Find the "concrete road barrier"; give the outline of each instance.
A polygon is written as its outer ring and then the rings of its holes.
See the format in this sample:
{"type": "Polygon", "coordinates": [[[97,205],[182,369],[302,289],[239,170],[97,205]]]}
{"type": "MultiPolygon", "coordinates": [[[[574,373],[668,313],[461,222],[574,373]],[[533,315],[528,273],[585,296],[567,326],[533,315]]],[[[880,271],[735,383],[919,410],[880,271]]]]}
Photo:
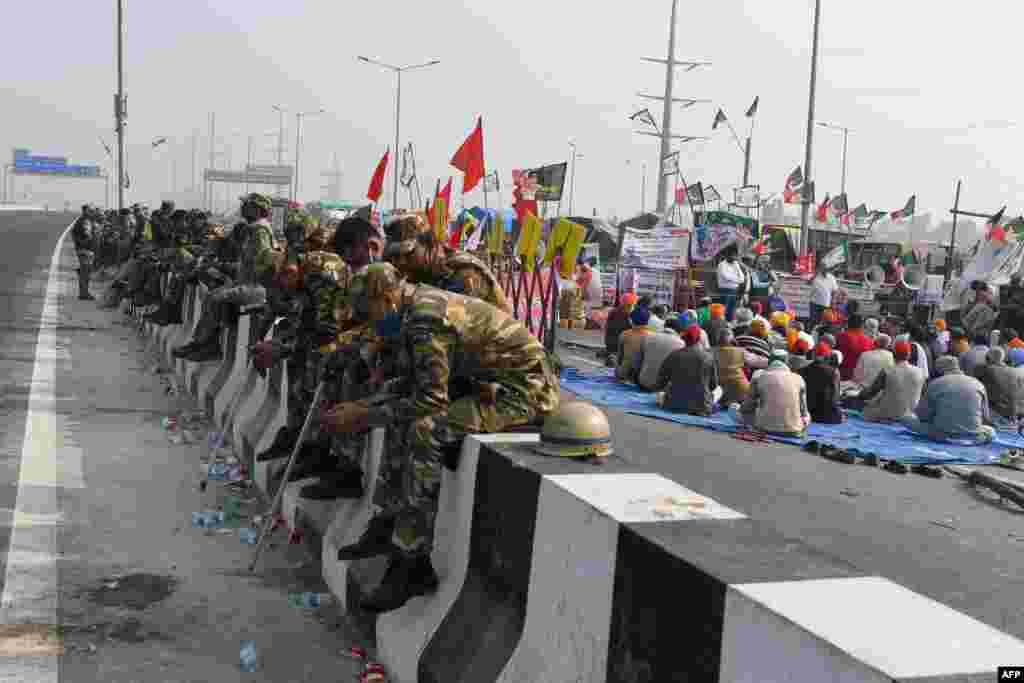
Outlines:
{"type": "Polygon", "coordinates": [[[248,349],[250,345],[251,332],[254,320],[252,314],[244,313],[239,317],[234,336],[234,342],[231,354],[232,360],[228,375],[213,401],[212,417],[217,428],[228,434],[226,427],[231,418],[230,410],[234,407],[238,392],[246,383],[251,370],[255,374],[250,365],[248,349]]]}
{"type": "Polygon", "coordinates": [[[265,391],[254,416],[247,421],[235,420],[236,430],[233,435],[236,452],[241,446],[241,452],[237,455],[249,464],[255,482],[261,481],[260,467],[266,468],[264,463],[255,463],[256,455],[269,447],[280,428],[287,424],[287,400],[288,374],[287,363],[278,363],[269,370],[266,380],[262,380],[260,386],[265,386],[265,391]]]}
{"type": "Polygon", "coordinates": [[[239,323],[224,323],[221,333],[220,347],[222,351],[222,356],[216,372],[204,391],[200,393],[201,398],[200,404],[208,417],[215,418],[215,401],[232,373],[235,361],[239,328],[239,323]]]}
{"type": "Polygon", "coordinates": [[[168,337],[164,350],[165,357],[178,376],[184,380],[184,367],[185,361],[175,358],[172,354],[174,348],[188,343],[198,322],[199,312],[199,306],[198,287],[194,285],[189,285],[186,290],[185,297],[182,305],[183,311],[183,324],[177,327],[176,332],[168,337]]]}

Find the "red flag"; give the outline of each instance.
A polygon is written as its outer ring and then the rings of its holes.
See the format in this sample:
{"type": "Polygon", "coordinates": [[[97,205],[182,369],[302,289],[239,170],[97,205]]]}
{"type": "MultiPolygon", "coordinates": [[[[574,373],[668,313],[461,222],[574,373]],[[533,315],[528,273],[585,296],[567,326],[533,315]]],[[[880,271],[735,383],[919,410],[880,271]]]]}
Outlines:
{"type": "Polygon", "coordinates": [[[378,164],[372,177],[367,194],[367,198],[374,202],[378,201],[382,194],[385,175],[389,159],[389,149],[387,149],[384,155],[378,164]]]}
{"type": "Polygon", "coordinates": [[[686,203],[687,192],[687,188],[684,182],[684,184],[680,186],[675,189],[675,200],[676,204],[681,206],[686,203]]]}
{"type": "Polygon", "coordinates": [[[464,194],[472,190],[486,174],[485,169],[482,124],[482,117],[480,117],[474,130],[460,147],[451,160],[451,165],[464,173],[463,190],[464,194]]]}
{"type": "Polygon", "coordinates": [[[828,194],[826,194],[825,198],[821,205],[818,206],[816,214],[816,220],[821,223],[826,223],[828,220],[828,212],[830,204],[830,198],[828,194]]]}

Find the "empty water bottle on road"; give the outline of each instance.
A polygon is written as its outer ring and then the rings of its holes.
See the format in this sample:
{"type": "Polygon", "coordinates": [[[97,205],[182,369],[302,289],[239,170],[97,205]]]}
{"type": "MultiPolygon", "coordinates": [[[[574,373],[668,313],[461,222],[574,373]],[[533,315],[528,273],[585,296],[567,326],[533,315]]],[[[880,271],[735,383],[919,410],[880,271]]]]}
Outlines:
{"type": "Polygon", "coordinates": [[[292,606],[302,608],[313,609],[328,605],[333,599],[330,594],[325,594],[309,592],[293,593],[289,595],[289,601],[292,606]]]}
{"type": "Polygon", "coordinates": [[[251,640],[242,641],[240,652],[240,667],[242,671],[249,672],[253,672],[257,671],[259,666],[258,655],[255,642],[251,640]]]}

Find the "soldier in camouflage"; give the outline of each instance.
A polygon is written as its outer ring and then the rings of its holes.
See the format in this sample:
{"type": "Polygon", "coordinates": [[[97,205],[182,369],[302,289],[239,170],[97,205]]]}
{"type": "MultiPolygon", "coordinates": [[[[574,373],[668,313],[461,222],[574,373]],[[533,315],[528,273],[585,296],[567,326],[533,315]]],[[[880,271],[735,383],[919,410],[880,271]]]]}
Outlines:
{"type": "Polygon", "coordinates": [[[90,281],[95,255],[98,226],[96,222],[96,211],[89,205],[84,205],[80,216],[76,220],[72,229],[72,235],[79,264],[78,273],[79,299],[89,301],[96,299],[89,291],[90,281]]]}
{"type": "Polygon", "coordinates": [[[439,242],[432,231],[424,229],[425,223],[418,216],[407,216],[389,225],[390,239],[383,256],[397,267],[399,271],[412,282],[432,285],[439,288],[481,299],[512,315],[512,308],[502,288],[490,267],[474,255],[449,249],[439,242]]]}
{"type": "Polygon", "coordinates": [[[374,427],[397,425],[407,428],[410,447],[400,504],[394,506],[394,490],[375,500],[379,513],[362,539],[338,554],[342,560],[392,553],[392,562],[383,584],[364,602],[364,609],[387,612],[402,605],[411,597],[432,591],[438,581],[430,562],[442,464],[455,468],[462,441],[468,433],[491,433],[532,422],[556,410],[559,400],[559,383],[543,347],[525,326],[503,311],[479,299],[406,283],[391,264],[374,264],[355,276],[350,287],[353,314],[370,322],[383,342],[395,340],[408,352],[412,368],[397,399],[376,406],[366,401],[345,402],[321,414],[321,428],[339,433],[359,433],[374,427]],[[478,386],[477,394],[452,400],[449,387],[452,380],[467,378],[478,386]]]}
{"type": "Polygon", "coordinates": [[[185,345],[175,348],[172,353],[175,357],[200,362],[219,359],[221,355],[219,333],[224,319],[237,313],[240,306],[266,304],[267,289],[273,280],[276,271],[273,252],[273,238],[270,220],[273,205],[269,196],[253,192],[242,200],[242,215],[247,221],[248,234],[242,253],[234,285],[218,289],[209,296],[204,304],[204,309],[192,341],[185,345]]]}

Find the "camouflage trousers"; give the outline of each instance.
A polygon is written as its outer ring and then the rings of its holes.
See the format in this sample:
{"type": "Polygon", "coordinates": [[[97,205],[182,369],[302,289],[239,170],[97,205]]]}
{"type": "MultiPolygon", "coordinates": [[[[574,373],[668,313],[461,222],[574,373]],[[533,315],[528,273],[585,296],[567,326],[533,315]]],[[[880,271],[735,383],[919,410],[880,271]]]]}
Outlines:
{"type": "Polygon", "coordinates": [[[462,397],[451,404],[446,415],[422,418],[405,427],[390,429],[376,486],[373,503],[381,515],[394,516],[396,522],[392,542],[402,552],[411,556],[428,554],[432,551],[444,455],[460,449],[466,435],[498,432],[533,421],[537,415],[536,404],[526,393],[511,390],[492,404],[485,404],[476,396],[462,397]],[[395,431],[401,433],[395,441],[390,438],[395,431]]]}
{"type": "Polygon", "coordinates": [[[210,293],[204,302],[201,316],[194,335],[194,341],[199,342],[208,342],[215,339],[230,311],[238,307],[266,303],[266,290],[260,285],[246,284],[219,288],[210,293]]]}

